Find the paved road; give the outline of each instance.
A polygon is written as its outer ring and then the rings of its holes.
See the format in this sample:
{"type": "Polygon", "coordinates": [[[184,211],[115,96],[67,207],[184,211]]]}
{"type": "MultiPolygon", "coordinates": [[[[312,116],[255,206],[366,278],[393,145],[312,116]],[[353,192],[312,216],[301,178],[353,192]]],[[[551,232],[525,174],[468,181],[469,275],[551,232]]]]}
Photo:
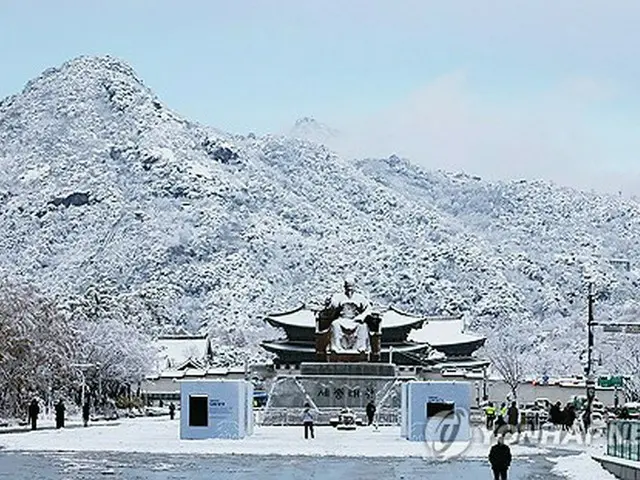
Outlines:
{"type": "MultiPolygon", "coordinates": [[[[100,478],[135,480],[256,480],[336,480],[345,479],[354,480],[427,478],[431,480],[478,480],[491,477],[487,464],[483,461],[445,462],[435,463],[416,458],[398,459],[376,458],[361,459],[355,458],[319,457],[241,456],[161,455],[109,453],[30,454],[15,452],[0,452],[0,479],[23,480],[86,480],[100,478]]],[[[511,470],[510,480],[558,480],[562,478],[551,474],[552,465],[543,455],[527,458],[517,458],[511,470]]]]}
{"type": "MultiPolygon", "coordinates": [[[[30,424],[25,425],[18,425],[4,426],[0,427],[0,434],[17,433],[21,433],[32,432],[30,424]]],[[[45,421],[37,424],[37,431],[54,430],[56,429],[55,424],[45,421]]],[[[117,421],[100,421],[98,422],[90,422],[88,428],[95,426],[117,426],[121,423],[117,421]]],[[[85,428],[82,422],[65,422],[65,429],[85,428]]]]}
{"type": "MultiPolygon", "coordinates": [[[[519,386],[518,391],[518,399],[520,403],[533,403],[536,398],[547,398],[554,403],[559,400],[564,404],[570,401],[573,395],[586,395],[585,387],[562,387],[555,385],[533,385],[530,383],[524,383],[519,386]]],[[[490,380],[488,383],[488,393],[490,400],[499,402],[503,401],[510,392],[510,388],[502,381],[496,380],[490,380]]],[[[602,389],[598,388],[596,392],[596,397],[606,405],[614,405],[614,389],[602,389]]],[[[442,377],[437,374],[432,374],[427,377],[439,380],[454,380],[471,382],[475,387],[476,383],[482,395],[482,380],[465,379],[464,377],[442,377]]],[[[620,391],[620,402],[623,402],[623,396],[620,391]]]]}

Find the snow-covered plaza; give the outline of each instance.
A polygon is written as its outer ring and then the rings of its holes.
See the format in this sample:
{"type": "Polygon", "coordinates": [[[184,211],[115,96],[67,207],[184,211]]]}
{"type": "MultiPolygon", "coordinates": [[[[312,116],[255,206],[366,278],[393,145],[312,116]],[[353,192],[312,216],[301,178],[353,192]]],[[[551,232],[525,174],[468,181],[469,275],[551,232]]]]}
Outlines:
{"type": "MultiPolygon", "coordinates": [[[[161,418],[122,419],[118,424],[56,430],[0,434],[0,473],[15,479],[34,478],[28,471],[38,472],[38,478],[94,478],[86,472],[115,475],[119,478],[213,478],[238,479],[253,478],[259,472],[261,478],[364,478],[375,471],[379,478],[407,478],[413,474],[420,478],[482,478],[490,474],[486,458],[489,446],[485,441],[476,441],[458,455],[445,461],[435,458],[428,444],[401,439],[399,427],[383,427],[376,431],[369,426],[350,432],[339,431],[330,427],[317,427],[315,440],[303,440],[301,427],[257,427],[254,435],[243,440],[179,440],[179,422],[161,418]]],[[[528,446],[513,444],[511,448],[514,458],[510,479],[565,478],[585,480],[614,479],[590,458],[589,452],[598,450],[598,445],[584,446],[564,443],[560,445],[528,446]]]]}

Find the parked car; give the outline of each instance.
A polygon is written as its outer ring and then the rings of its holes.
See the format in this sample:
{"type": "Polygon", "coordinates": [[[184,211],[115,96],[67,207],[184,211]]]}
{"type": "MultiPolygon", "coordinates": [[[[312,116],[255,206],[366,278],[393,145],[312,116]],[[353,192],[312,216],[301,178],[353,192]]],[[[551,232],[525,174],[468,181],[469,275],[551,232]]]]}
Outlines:
{"type": "Polygon", "coordinates": [[[151,406],[149,407],[145,407],[145,408],[144,412],[145,416],[150,416],[152,417],[169,415],[169,411],[168,408],[162,407],[155,407],[151,406]]]}
{"type": "Polygon", "coordinates": [[[593,412],[599,412],[604,413],[605,411],[605,407],[603,403],[597,399],[594,399],[591,407],[593,412]]]}
{"type": "Polygon", "coordinates": [[[520,420],[523,425],[527,428],[534,429],[538,429],[542,424],[546,422],[548,416],[547,411],[543,409],[538,407],[534,404],[528,404],[521,407],[520,412],[520,420]]]}
{"type": "Polygon", "coordinates": [[[470,379],[483,379],[484,377],[484,371],[480,369],[474,369],[470,371],[469,371],[464,374],[464,377],[470,379]]]}
{"type": "Polygon", "coordinates": [[[581,387],[586,388],[586,379],[581,376],[572,376],[574,377],[562,378],[558,380],[558,385],[562,387],[581,387]]]}
{"type": "Polygon", "coordinates": [[[536,407],[544,410],[547,411],[549,410],[552,404],[552,403],[548,398],[540,397],[535,399],[534,404],[536,407]]]}
{"type": "Polygon", "coordinates": [[[624,404],[623,409],[626,409],[628,417],[628,418],[633,419],[640,419],[640,402],[628,402],[624,404]]]}

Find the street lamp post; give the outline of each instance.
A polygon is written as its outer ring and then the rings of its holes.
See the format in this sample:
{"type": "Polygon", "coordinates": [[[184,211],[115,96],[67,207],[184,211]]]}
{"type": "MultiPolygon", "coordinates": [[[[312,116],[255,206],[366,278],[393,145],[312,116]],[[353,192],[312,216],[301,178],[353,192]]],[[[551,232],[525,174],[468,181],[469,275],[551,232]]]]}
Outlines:
{"type": "Polygon", "coordinates": [[[84,406],[85,402],[86,383],[86,379],[84,369],[87,369],[96,366],[96,364],[87,363],[83,364],[77,363],[75,364],[71,364],[72,367],[76,367],[79,371],[81,376],[82,385],[81,386],[81,406],[84,406]]]}
{"type": "Polygon", "coordinates": [[[587,363],[585,368],[586,378],[586,393],[587,401],[583,420],[585,428],[585,433],[589,429],[591,421],[591,412],[593,400],[595,399],[595,379],[592,372],[592,362],[594,342],[593,328],[594,324],[593,311],[593,285],[590,281],[588,285],[588,314],[587,325],[588,335],[587,358],[587,363]]]}
{"type": "Polygon", "coordinates": [[[485,366],[483,370],[483,400],[484,402],[488,401],[488,390],[487,386],[488,378],[488,370],[487,372],[488,367],[485,366]]]}

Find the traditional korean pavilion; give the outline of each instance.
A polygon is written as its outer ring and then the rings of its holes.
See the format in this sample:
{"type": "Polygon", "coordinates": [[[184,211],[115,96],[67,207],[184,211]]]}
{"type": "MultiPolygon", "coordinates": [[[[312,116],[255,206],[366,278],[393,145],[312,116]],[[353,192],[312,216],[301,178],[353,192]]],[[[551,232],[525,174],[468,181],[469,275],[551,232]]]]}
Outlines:
{"type": "MultiPolygon", "coordinates": [[[[380,319],[379,328],[376,333],[379,337],[376,347],[375,356],[367,360],[375,362],[389,362],[391,357],[392,362],[399,365],[431,365],[444,362],[455,361],[472,365],[474,360],[473,353],[484,344],[486,338],[475,334],[465,332],[463,316],[430,316],[418,317],[391,307],[377,314],[380,319]]],[[[284,338],[262,342],[262,348],[276,355],[274,362],[281,364],[297,364],[308,362],[324,361],[318,346],[318,310],[302,305],[288,312],[270,314],[264,319],[267,323],[284,331],[284,338]]]]}

